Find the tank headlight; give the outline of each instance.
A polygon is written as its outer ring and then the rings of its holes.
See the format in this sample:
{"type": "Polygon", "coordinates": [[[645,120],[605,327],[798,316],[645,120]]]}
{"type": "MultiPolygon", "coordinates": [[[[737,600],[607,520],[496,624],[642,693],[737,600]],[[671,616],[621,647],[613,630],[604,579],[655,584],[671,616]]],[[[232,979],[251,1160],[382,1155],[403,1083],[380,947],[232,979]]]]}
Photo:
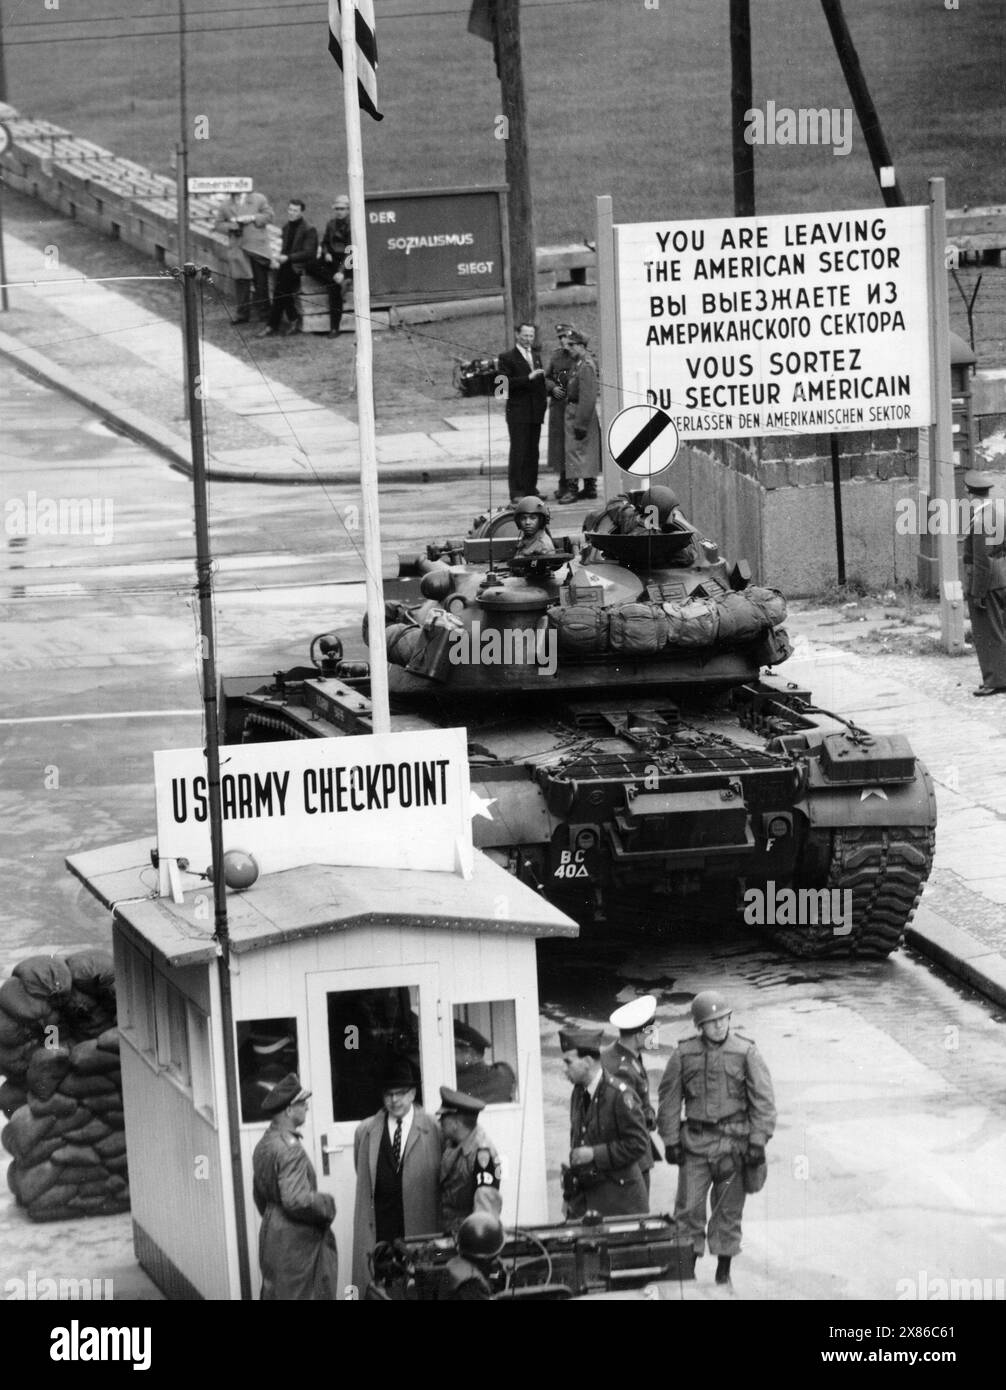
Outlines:
{"type": "Polygon", "coordinates": [[[574,840],[574,846],[575,850],[588,851],[595,849],[598,843],[599,838],[596,830],[592,828],[587,828],[577,831],[574,840]]]}
{"type": "Polygon", "coordinates": [[[780,839],[788,837],[790,835],[792,828],[789,818],[784,816],[777,816],[769,819],[766,829],[768,838],[775,839],[780,839]]]}

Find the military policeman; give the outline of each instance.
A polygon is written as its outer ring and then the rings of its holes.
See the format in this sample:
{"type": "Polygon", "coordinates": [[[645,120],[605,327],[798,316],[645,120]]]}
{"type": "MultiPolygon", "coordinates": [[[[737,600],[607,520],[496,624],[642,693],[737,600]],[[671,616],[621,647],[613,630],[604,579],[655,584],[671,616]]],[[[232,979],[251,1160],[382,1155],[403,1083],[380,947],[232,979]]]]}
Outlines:
{"type": "MultiPolygon", "coordinates": [[[[656,1012],[656,998],[651,995],[642,995],[617,1009],[610,1016],[609,1022],[620,1031],[618,1040],[602,1052],[600,1059],[605,1072],[632,1088],[640,1104],[647,1128],[651,1133],[656,1130],[656,1112],[651,1100],[648,1074],[641,1055],[656,1012]]],[[[654,1162],[661,1160],[661,1155],[651,1136],[648,1148],[639,1163],[646,1189],[649,1194],[651,1173],[654,1162]]]]}
{"type": "Polygon", "coordinates": [[[442,1296],[442,1301],[488,1301],[493,1297],[490,1279],[505,1243],[505,1233],[497,1217],[486,1212],[475,1212],[462,1222],[456,1237],[457,1254],[449,1262],[446,1268],[448,1279],[447,1290],[442,1296]]]}
{"type": "Polygon", "coordinates": [[[480,1099],[487,1104],[511,1102],[516,1089],[516,1077],[511,1067],[505,1062],[485,1063],[484,1053],[490,1046],[490,1041],[476,1029],[461,1019],[455,1019],[453,1028],[457,1086],[465,1094],[480,1099]]]}
{"type": "Polygon", "coordinates": [[[708,1227],[709,1251],[717,1257],[716,1283],[729,1285],[731,1259],[740,1252],[741,1220],[746,1192],[759,1190],[765,1179],[765,1147],[774,1130],[776,1116],[773,1089],[768,1069],[752,1041],[730,1028],[732,1008],[721,993],[711,990],[697,994],[690,1009],[698,1034],[682,1041],[672,1053],[659,1086],[658,1126],[668,1162],[680,1165],[675,1215],[686,1238],[690,1238],[697,1259],[704,1253],[707,1197],[712,1186],[712,1208],[708,1227]]]}
{"type": "Polygon", "coordinates": [[[567,1219],[580,1219],[589,1209],[608,1216],[647,1212],[648,1196],[640,1167],[650,1143],[643,1111],[631,1086],[606,1074],[600,1062],[603,1032],[584,1029],[560,1031],[560,1046],[567,1079],[572,1083],[570,1114],[570,1150],[568,1167],[564,1166],[564,1191],[567,1219]]]}
{"type": "Polygon", "coordinates": [[[972,500],[972,518],[963,553],[964,587],[972,628],[973,644],[979,663],[982,678],[980,686],[972,692],[974,696],[985,697],[1006,693],[1006,547],[1003,543],[1001,527],[1002,501],[990,497],[998,478],[995,474],[970,470],[964,474],[964,482],[972,500]]]}
{"type": "Polygon", "coordinates": [[[478,1122],[478,1116],[485,1107],[484,1102],[461,1092],[441,1086],[441,1106],[438,1112],[444,1143],[440,1171],[440,1187],[444,1229],[453,1234],[473,1211],[487,1212],[497,1218],[501,1212],[500,1163],[496,1149],[478,1122]]]}

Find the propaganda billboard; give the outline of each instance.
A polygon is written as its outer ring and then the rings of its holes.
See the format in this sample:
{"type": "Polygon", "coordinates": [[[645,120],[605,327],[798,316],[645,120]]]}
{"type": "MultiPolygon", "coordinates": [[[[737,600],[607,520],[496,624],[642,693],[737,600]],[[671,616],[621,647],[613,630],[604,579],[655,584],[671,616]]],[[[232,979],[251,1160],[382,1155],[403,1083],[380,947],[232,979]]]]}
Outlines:
{"type": "Polygon", "coordinates": [[[375,301],[422,302],[500,293],[504,289],[502,188],[366,194],[365,202],[371,297],[375,301]]]}

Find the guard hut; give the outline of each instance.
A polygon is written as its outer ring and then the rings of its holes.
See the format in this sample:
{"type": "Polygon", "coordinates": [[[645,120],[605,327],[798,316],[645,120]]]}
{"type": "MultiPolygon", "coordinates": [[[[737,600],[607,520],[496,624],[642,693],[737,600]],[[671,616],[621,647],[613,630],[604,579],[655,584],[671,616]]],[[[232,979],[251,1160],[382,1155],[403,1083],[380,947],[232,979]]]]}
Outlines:
{"type": "MultiPolygon", "coordinates": [[[[258,1217],[252,1199],[252,1153],[267,1125],[259,1102],[282,1073],[295,1068],[313,1096],[303,1139],[322,1188],[335,1197],[341,1284],[350,1285],[355,1182],[352,1142],[357,1124],[381,1106],[381,1081],[389,1058],[406,1058],[418,1080],[418,1102],[435,1111],[441,1085],[458,1086],[452,1023],[462,1021],[489,1043],[485,1063],[511,1079],[509,1098],[487,1106],[483,1120],[503,1159],[503,1219],[507,1225],[548,1220],[535,941],[540,936],[576,936],[577,925],[483,854],[474,852],[468,875],[412,868],[310,864],[262,874],[246,891],[228,893],[233,1037],[223,1031],[218,949],[208,888],[180,865],[180,892],[152,897],[151,840],[143,840],[71,857],[67,865],[113,914],[125,1119],[135,1247],[140,1263],[169,1298],[231,1299],[241,1297],[235,1190],[243,1186],[251,1297],[259,1296],[258,1217]],[[234,1161],[227,1112],[224,1061],[226,1047],[234,1048],[240,1094],[239,1169],[234,1161]]],[[[278,758],[303,755],[305,743],[233,748],[221,752],[278,758]]],[[[338,756],[376,740],[358,738],[310,743],[312,756],[338,756]]],[[[390,853],[405,854],[392,835],[390,853]]],[[[235,837],[225,821],[225,846],[235,837]]]]}

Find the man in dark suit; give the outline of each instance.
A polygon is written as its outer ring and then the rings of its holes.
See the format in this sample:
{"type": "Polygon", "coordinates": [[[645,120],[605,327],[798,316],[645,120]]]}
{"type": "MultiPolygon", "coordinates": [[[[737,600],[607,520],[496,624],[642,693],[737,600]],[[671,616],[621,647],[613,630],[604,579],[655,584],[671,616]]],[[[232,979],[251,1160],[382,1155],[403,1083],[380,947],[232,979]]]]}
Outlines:
{"type": "Polygon", "coordinates": [[[301,333],[303,319],[296,301],[302,273],[308,265],[316,260],[318,244],[316,229],[307,224],[304,217],[306,205],[302,199],[291,199],[288,205],[288,219],[282,230],[282,243],[268,327],[259,336],[278,336],[284,315],[290,322],[289,333],[301,333]]]}
{"type": "Polygon", "coordinates": [[[499,368],[506,381],[506,419],[510,440],[508,475],[510,497],[512,504],[529,495],[537,495],[537,484],[540,434],[547,403],[547,391],[540,353],[535,346],[536,331],[533,324],[523,323],[518,326],[515,347],[499,356],[499,368]]]}
{"type": "Polygon", "coordinates": [[[563,1166],[564,1192],[567,1219],[581,1219],[589,1209],[605,1216],[647,1212],[648,1194],[639,1163],[649,1149],[650,1141],[643,1112],[632,1088],[604,1072],[600,1060],[602,1033],[580,1029],[560,1032],[560,1046],[567,1079],[572,1083],[569,1163],[563,1166]]]}
{"type": "MultiPolygon", "coordinates": [[[[648,1074],[641,1055],[656,1012],[656,998],[652,995],[643,995],[618,1008],[611,1014],[609,1022],[619,1030],[619,1040],[601,1052],[600,1061],[605,1071],[618,1081],[623,1081],[632,1088],[638,1098],[649,1132],[656,1130],[656,1111],[651,1102],[648,1074]]],[[[661,1160],[661,1155],[651,1137],[649,1151],[640,1158],[639,1165],[648,1194],[653,1163],[661,1160]]]]}

